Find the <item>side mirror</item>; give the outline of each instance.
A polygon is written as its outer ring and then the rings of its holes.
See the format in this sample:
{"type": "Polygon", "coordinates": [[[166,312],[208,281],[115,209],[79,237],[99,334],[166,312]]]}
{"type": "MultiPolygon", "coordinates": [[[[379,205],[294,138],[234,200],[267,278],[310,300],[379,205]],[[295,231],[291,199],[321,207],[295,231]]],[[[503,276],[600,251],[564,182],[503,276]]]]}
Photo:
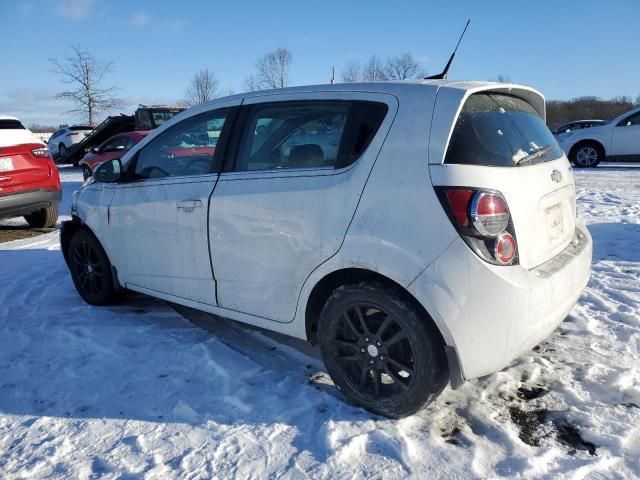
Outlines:
{"type": "Polygon", "coordinates": [[[122,164],[120,159],[113,159],[100,164],[93,173],[93,177],[95,181],[103,183],[113,183],[117,182],[121,179],[122,173],[122,164]]]}

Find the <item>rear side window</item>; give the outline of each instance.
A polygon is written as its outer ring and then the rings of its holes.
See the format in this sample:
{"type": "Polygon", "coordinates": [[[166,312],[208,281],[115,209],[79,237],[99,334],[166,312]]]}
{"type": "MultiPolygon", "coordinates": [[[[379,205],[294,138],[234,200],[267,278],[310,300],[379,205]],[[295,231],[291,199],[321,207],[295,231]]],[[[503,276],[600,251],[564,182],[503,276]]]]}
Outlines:
{"type": "Polygon", "coordinates": [[[342,168],[352,163],[362,154],[373,138],[384,118],[387,108],[385,104],[375,102],[357,101],[294,101],[254,105],[247,115],[246,128],[239,147],[235,171],[244,171],[305,168],[342,168]]]}
{"type": "Polygon", "coordinates": [[[557,159],[562,156],[562,151],[549,129],[530,104],[515,96],[497,93],[481,93],[471,95],[464,105],[455,125],[444,163],[453,164],[465,164],[507,167],[529,165],[557,159]]]}
{"type": "Polygon", "coordinates": [[[0,119],[0,129],[25,129],[25,128],[21,123],[20,121],[11,119],[0,119]]]}
{"type": "Polygon", "coordinates": [[[69,130],[74,131],[88,131],[93,130],[93,128],[89,126],[85,126],[75,125],[77,126],[73,126],[69,127],[69,130]]]}

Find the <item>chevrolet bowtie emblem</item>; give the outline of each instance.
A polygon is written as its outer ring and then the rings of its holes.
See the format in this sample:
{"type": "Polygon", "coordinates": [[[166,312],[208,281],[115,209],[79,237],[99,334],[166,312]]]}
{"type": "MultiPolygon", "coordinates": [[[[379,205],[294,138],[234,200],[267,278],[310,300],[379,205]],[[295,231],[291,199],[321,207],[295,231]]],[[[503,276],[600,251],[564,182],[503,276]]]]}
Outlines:
{"type": "Polygon", "coordinates": [[[551,174],[551,177],[552,181],[559,183],[562,181],[562,174],[561,172],[557,170],[553,170],[551,174]]]}

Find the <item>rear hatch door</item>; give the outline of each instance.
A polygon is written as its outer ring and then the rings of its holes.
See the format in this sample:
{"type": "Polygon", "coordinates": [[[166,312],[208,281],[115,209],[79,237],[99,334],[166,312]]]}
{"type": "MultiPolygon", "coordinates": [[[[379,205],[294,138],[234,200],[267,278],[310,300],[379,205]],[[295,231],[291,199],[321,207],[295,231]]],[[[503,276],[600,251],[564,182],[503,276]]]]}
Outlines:
{"type": "Polygon", "coordinates": [[[443,164],[429,166],[434,186],[459,186],[498,191],[503,194],[508,204],[517,243],[519,263],[526,268],[533,268],[547,261],[565,248],[574,236],[576,212],[575,187],[571,167],[559,146],[538,112],[527,100],[512,93],[492,92],[479,92],[468,97],[456,119],[446,151],[443,164]]]}

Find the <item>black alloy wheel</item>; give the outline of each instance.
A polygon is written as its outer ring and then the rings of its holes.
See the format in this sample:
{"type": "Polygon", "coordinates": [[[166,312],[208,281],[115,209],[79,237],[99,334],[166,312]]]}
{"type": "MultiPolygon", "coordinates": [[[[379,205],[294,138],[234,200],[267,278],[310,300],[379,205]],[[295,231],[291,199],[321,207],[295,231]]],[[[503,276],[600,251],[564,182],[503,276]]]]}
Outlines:
{"type": "Polygon", "coordinates": [[[362,406],[373,412],[392,418],[398,418],[414,413],[437,397],[448,382],[448,372],[443,343],[438,331],[428,317],[398,289],[374,282],[339,287],[327,301],[320,316],[318,338],[326,366],[334,382],[351,402],[362,406]]]}
{"type": "Polygon", "coordinates": [[[110,263],[104,250],[93,234],[84,228],[75,233],[70,242],[67,254],[67,260],[72,279],[79,294],[87,303],[95,305],[106,305],[114,302],[118,297],[115,287],[110,263]]]}

